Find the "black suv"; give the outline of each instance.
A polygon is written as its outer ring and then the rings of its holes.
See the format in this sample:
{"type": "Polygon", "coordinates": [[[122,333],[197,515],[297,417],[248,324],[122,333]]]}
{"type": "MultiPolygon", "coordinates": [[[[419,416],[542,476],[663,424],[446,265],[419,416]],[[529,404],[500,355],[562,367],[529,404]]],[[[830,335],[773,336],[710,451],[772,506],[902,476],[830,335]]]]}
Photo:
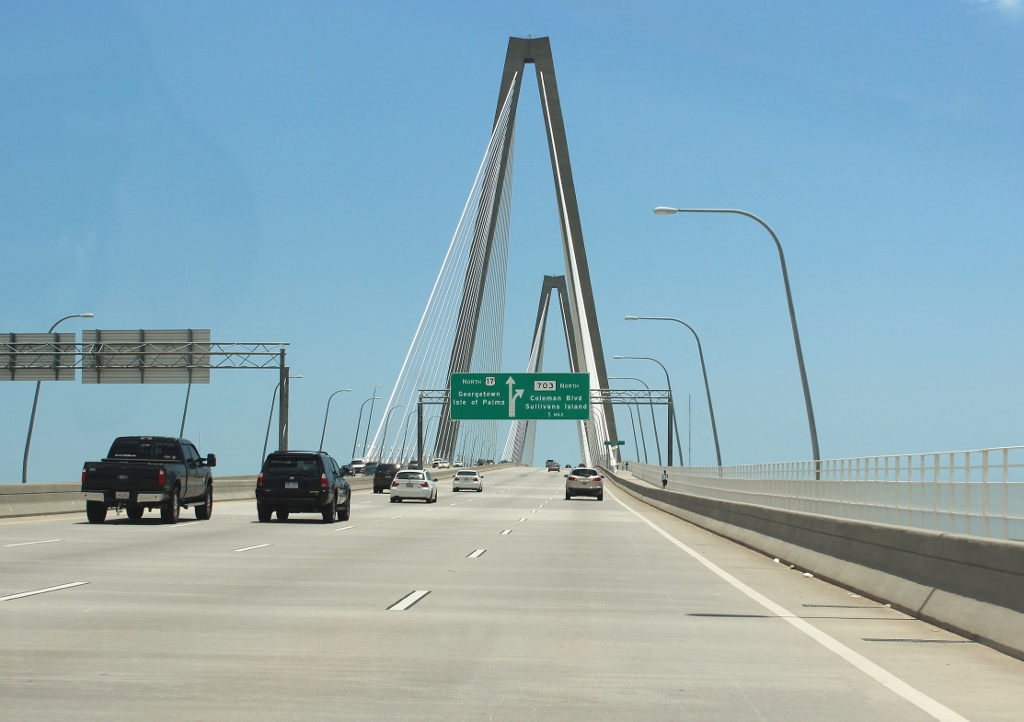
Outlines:
{"type": "Polygon", "coordinates": [[[390,488],[392,482],[397,472],[400,470],[401,466],[397,464],[387,463],[380,463],[376,468],[374,472],[373,487],[373,493],[382,493],[390,488]]]}
{"type": "Polygon", "coordinates": [[[350,518],[351,504],[351,490],[336,461],[325,452],[277,451],[268,456],[258,477],[255,492],[259,522],[269,522],[274,511],[280,521],[286,520],[291,512],[322,513],[324,523],[332,523],[336,520],[346,521],[350,518]]]}

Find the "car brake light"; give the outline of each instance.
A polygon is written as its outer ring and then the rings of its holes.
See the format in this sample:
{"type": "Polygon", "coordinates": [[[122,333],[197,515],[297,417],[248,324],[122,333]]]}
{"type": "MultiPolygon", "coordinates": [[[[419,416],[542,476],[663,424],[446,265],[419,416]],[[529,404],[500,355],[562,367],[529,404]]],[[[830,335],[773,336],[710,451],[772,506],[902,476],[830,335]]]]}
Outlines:
{"type": "Polygon", "coordinates": [[[262,487],[264,482],[264,475],[262,472],[258,475],[257,482],[257,487],[262,487]]]}
{"type": "Polygon", "coordinates": [[[321,488],[329,488],[329,481],[325,472],[321,474],[320,484],[321,488]]]}
{"type": "Polygon", "coordinates": [[[420,486],[423,488],[429,488],[429,484],[427,481],[423,481],[420,486]]]}
{"type": "Polygon", "coordinates": [[[569,481],[576,481],[576,477],[570,475],[568,478],[569,481]]]}
{"type": "Polygon", "coordinates": [[[158,475],[158,484],[162,486],[166,484],[166,473],[164,468],[160,468],[158,475]]]}
{"type": "Polygon", "coordinates": [[[392,486],[399,486],[399,482],[396,480],[392,482],[392,486]]]}

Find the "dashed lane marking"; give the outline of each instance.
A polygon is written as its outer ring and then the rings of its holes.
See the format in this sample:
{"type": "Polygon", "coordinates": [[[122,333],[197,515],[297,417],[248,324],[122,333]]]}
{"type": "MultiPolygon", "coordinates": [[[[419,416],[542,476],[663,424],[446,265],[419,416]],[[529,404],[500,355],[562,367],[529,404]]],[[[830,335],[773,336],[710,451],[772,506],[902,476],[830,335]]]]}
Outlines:
{"type": "Polygon", "coordinates": [[[351,529],[355,528],[355,525],[350,525],[332,530],[332,531],[338,532],[336,531],[342,531],[351,529]]]}
{"type": "Polygon", "coordinates": [[[50,539],[52,540],[47,540],[27,542],[8,544],[2,545],[6,548],[13,547],[17,547],[42,544],[55,543],[65,541],[62,539],[50,539]]]}
{"type": "Polygon", "coordinates": [[[468,555],[468,558],[478,558],[483,555],[487,551],[484,549],[477,549],[468,555]]]}
{"type": "Polygon", "coordinates": [[[231,550],[234,552],[244,552],[252,550],[271,546],[270,542],[269,543],[261,544],[242,548],[231,550]]]}
{"type": "Polygon", "coordinates": [[[395,519],[402,518],[406,515],[403,514],[399,514],[401,515],[398,515],[390,517],[391,519],[395,519]]]}
{"type": "Polygon", "coordinates": [[[11,601],[22,598],[60,590],[67,589],[89,584],[90,582],[78,581],[37,590],[34,590],[0,597],[0,602],[11,601]]]}
{"type": "Polygon", "coordinates": [[[428,590],[417,590],[410,593],[386,609],[388,611],[405,611],[420,601],[431,592],[428,590]]]}
{"type": "Polygon", "coordinates": [[[512,533],[512,530],[510,529],[506,529],[501,532],[501,535],[508,535],[512,533]]]}

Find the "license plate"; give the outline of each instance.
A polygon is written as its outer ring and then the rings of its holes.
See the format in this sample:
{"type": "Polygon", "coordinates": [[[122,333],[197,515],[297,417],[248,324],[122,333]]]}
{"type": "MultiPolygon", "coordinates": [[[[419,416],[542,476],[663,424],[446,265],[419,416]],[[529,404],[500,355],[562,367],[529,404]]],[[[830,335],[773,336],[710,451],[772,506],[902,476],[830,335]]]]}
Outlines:
{"type": "Polygon", "coordinates": [[[413,483],[406,483],[404,486],[407,488],[414,488],[416,485],[413,483]]]}
{"type": "Polygon", "coordinates": [[[298,487],[298,482],[286,482],[285,484],[285,488],[288,489],[297,489],[298,487]]]}
{"type": "Polygon", "coordinates": [[[116,491],[116,499],[121,500],[128,500],[130,497],[130,492],[126,491],[116,491]]]}

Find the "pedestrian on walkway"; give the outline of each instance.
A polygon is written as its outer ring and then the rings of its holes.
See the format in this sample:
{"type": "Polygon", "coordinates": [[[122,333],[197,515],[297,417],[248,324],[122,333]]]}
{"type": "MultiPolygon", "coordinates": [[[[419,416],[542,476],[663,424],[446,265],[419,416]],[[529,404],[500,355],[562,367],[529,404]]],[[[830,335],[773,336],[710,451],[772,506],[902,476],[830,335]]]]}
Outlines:
{"type": "Polygon", "coordinates": [[[663,489],[667,489],[668,478],[667,474],[667,470],[663,470],[662,481],[663,489]]]}

